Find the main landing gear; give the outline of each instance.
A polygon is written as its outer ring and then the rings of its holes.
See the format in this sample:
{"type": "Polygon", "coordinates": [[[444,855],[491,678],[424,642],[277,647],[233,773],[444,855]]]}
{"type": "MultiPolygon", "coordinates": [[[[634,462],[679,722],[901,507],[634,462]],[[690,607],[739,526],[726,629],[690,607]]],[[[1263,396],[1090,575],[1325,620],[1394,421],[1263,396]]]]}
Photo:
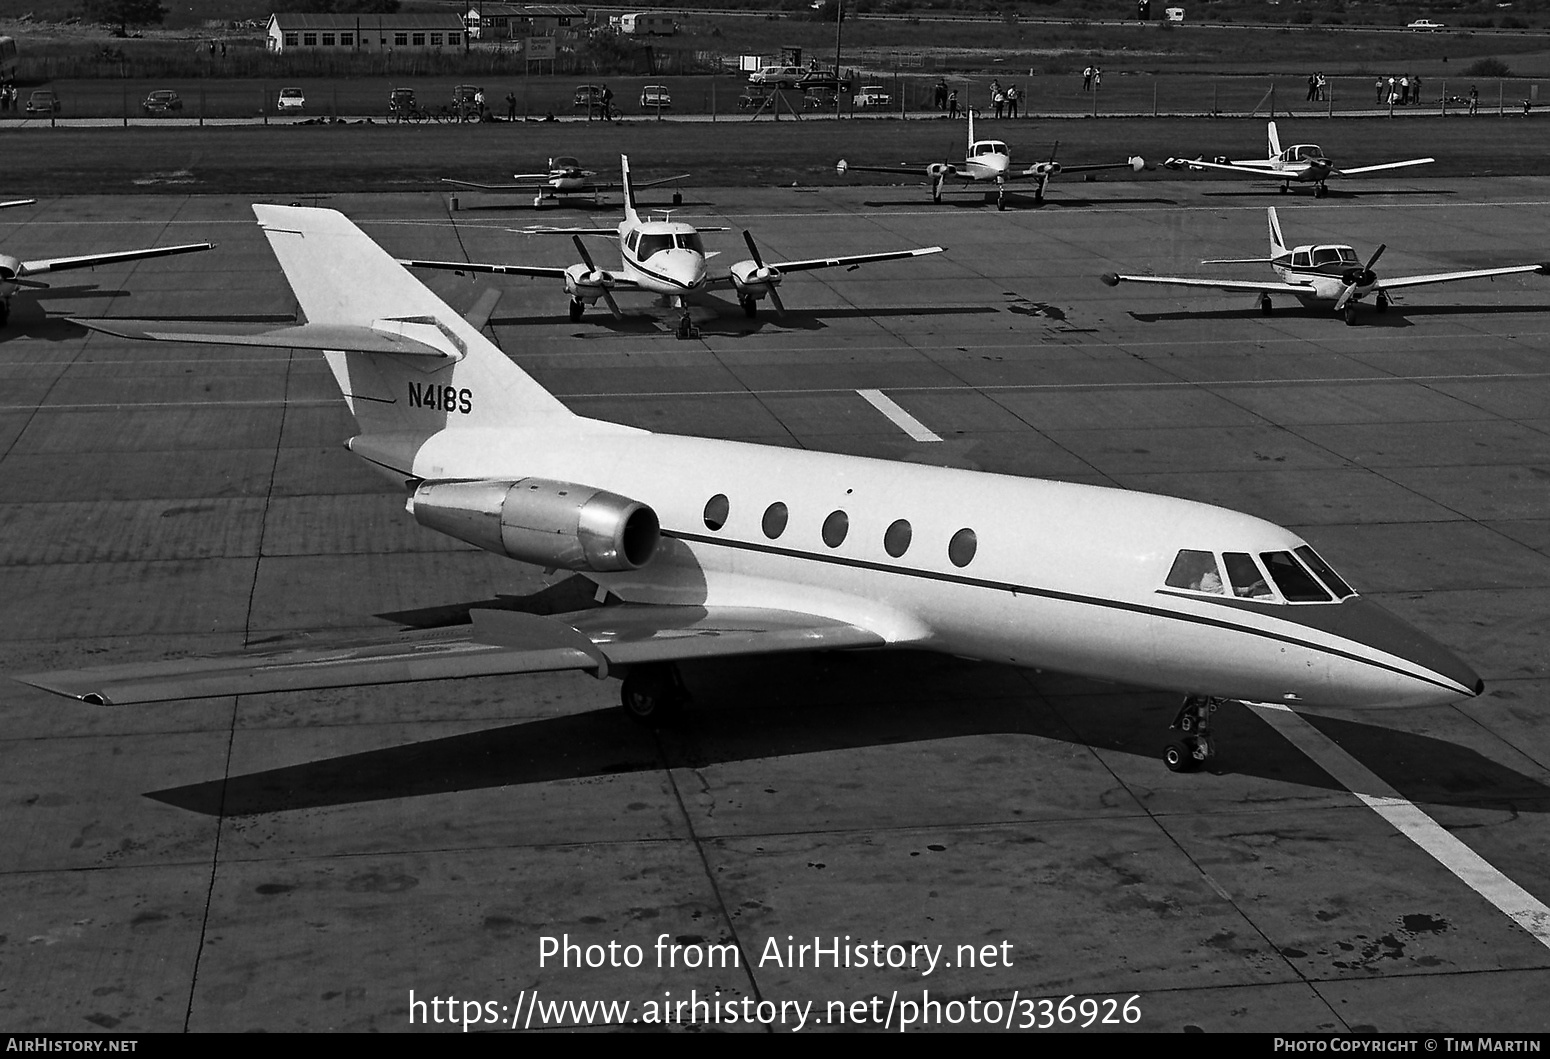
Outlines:
{"type": "Polygon", "coordinates": [[[757,301],[754,297],[745,295],[738,299],[746,317],[751,319],[756,317],[757,313],[757,301]]]}
{"type": "Polygon", "coordinates": [[[1357,313],[1355,299],[1349,301],[1342,311],[1342,316],[1345,323],[1349,326],[1354,326],[1357,322],[1357,313]]]}
{"type": "Polygon", "coordinates": [[[1376,312],[1381,313],[1388,311],[1390,303],[1389,297],[1384,293],[1380,291],[1376,296],[1374,306],[1376,312]]]}
{"type": "Polygon", "coordinates": [[[1272,314],[1273,310],[1273,306],[1270,297],[1262,294],[1258,304],[1262,315],[1268,316],[1272,314]]]}
{"type": "Polygon", "coordinates": [[[569,304],[569,315],[570,321],[574,323],[579,322],[582,318],[585,306],[581,299],[572,299],[569,304]]]}
{"type": "Polygon", "coordinates": [[[637,722],[654,728],[667,723],[688,704],[689,696],[677,666],[672,663],[646,663],[632,666],[623,681],[621,691],[621,704],[627,715],[637,722]]]}
{"type": "MultiPolygon", "coordinates": [[[[685,307],[677,328],[676,335],[679,340],[696,339],[700,337],[700,329],[694,325],[687,306],[685,307]]],[[[745,312],[748,310],[745,305],[745,312]]]]}
{"type": "Polygon", "coordinates": [[[1214,742],[1210,734],[1211,716],[1223,700],[1201,696],[1187,697],[1169,729],[1181,733],[1179,738],[1165,746],[1162,759],[1169,770],[1175,772],[1193,771],[1212,761],[1215,756],[1214,742]]]}

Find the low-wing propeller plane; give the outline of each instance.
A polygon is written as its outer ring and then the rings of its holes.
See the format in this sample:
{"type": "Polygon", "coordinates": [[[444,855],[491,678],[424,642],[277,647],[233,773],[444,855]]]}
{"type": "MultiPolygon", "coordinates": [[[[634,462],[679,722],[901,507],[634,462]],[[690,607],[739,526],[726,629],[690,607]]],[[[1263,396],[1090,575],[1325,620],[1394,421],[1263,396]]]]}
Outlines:
{"type": "MultiPolygon", "coordinates": [[[[1170,689],[1186,695],[1163,758],[1171,770],[1191,770],[1214,756],[1210,717],[1220,698],[1274,703],[1293,708],[1440,704],[1482,693],[1480,677],[1449,650],[1354,591],[1298,535],[1261,519],[1201,503],[1128,490],[701,437],[667,435],[575,415],[338,212],[318,208],[257,205],[253,209],[307,322],[237,340],[286,348],[319,343],[360,431],[347,447],[402,488],[415,522],[513,560],[577,572],[596,586],[598,607],[549,616],[476,609],[471,627],[370,637],[348,644],[23,675],[26,683],[101,705],[557,670],[623,675],[622,705],[636,719],[657,724],[686,694],[676,663],[691,659],[827,649],[914,648],[1170,689]]],[[[206,343],[223,339],[136,321],[87,321],[92,328],[125,337],[206,343]]]]}
{"type": "MultiPolygon", "coordinates": [[[[4,325],[9,317],[11,298],[19,288],[47,289],[49,284],[28,278],[34,275],[193,252],[212,249],[214,244],[200,243],[65,257],[25,260],[0,252],[0,325],[4,325]]],[[[35,199],[0,202],[0,209],[35,204],[35,199]]]]}
{"type": "Polygon", "coordinates": [[[1357,303],[1370,294],[1379,313],[1387,311],[1393,291],[1425,285],[1527,273],[1550,274],[1549,262],[1406,276],[1383,279],[1373,269],[1387,246],[1381,243],[1364,264],[1351,246],[1336,244],[1310,244],[1286,248],[1275,208],[1268,208],[1270,256],[1266,258],[1230,259],[1208,259],[1200,264],[1269,263],[1281,282],[1111,274],[1100,276],[1105,285],[1116,286],[1122,282],[1209,288],[1258,294],[1261,311],[1268,316],[1272,311],[1271,294],[1289,294],[1308,306],[1330,305],[1350,325],[1357,321],[1357,303]]]}
{"type": "MultiPolygon", "coordinates": [[[[543,172],[513,174],[514,184],[487,184],[444,177],[441,182],[471,189],[494,192],[533,192],[533,207],[541,207],[547,202],[558,202],[561,196],[591,196],[595,204],[601,194],[622,189],[622,183],[596,181],[597,172],[584,168],[578,159],[572,156],[558,156],[548,159],[548,169],[543,172]]],[[[647,181],[635,181],[634,188],[639,189],[653,187],[688,178],[689,174],[682,173],[647,181]]],[[[675,193],[674,204],[681,202],[681,194],[675,193]]]]}
{"type": "Polygon", "coordinates": [[[623,315],[612,295],[619,291],[641,291],[655,294],[682,310],[677,333],[682,339],[695,333],[689,310],[690,298],[717,289],[733,289],[747,317],[755,317],[758,301],[768,296],[779,314],[785,310],[777,290],[785,274],[941,253],[941,246],[766,264],[750,233],[743,231],[752,258],[733,264],[723,276],[711,274],[701,233],[726,228],[698,228],[685,222],[641,216],[636,208],[628,158],[621,155],[625,218],[616,228],[535,228],[528,232],[571,234],[583,262],[565,268],[523,265],[416,260],[400,260],[407,267],[562,279],[569,298],[570,320],[579,322],[586,307],[602,298],[616,317],[623,315]],[[619,239],[622,268],[616,272],[598,267],[579,236],[604,234],[619,239]]]}
{"type": "Polygon", "coordinates": [[[1280,183],[1280,193],[1287,193],[1291,183],[1313,184],[1315,198],[1328,195],[1327,179],[1338,176],[1355,176],[1431,163],[1436,159],[1428,157],[1356,167],[1338,167],[1317,144],[1296,144],[1282,149],[1276,125],[1272,120],[1268,125],[1268,156],[1264,159],[1230,160],[1222,157],[1215,160],[1170,158],[1164,162],[1165,168],[1197,170],[1212,169],[1261,178],[1280,183]]]}
{"type": "Polygon", "coordinates": [[[858,165],[842,159],[836,164],[836,172],[842,176],[851,171],[877,172],[898,175],[918,175],[930,178],[932,201],[940,204],[946,182],[952,180],[971,186],[978,183],[993,182],[996,188],[998,209],[1005,209],[1006,186],[1009,181],[1032,179],[1036,182],[1034,192],[1035,201],[1042,202],[1046,186],[1053,176],[1063,173],[1068,174],[1127,168],[1139,172],[1145,164],[1141,156],[1133,156],[1122,162],[1073,165],[1058,162],[1052,157],[1022,170],[1012,170],[1010,147],[1000,139],[975,140],[973,111],[968,114],[968,148],[963,162],[948,161],[926,164],[902,164],[894,166],[858,165]]]}

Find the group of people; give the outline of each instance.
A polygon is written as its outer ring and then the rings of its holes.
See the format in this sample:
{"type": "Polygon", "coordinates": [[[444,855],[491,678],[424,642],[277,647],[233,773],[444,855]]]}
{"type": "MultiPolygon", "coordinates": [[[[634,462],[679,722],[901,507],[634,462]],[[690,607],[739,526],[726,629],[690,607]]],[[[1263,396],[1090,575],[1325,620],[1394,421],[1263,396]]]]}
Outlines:
{"type": "Polygon", "coordinates": [[[1083,69],[1083,91],[1093,91],[1101,84],[1101,70],[1094,64],[1090,64],[1083,69]]]}
{"type": "Polygon", "coordinates": [[[1386,79],[1379,77],[1375,83],[1378,105],[1398,106],[1417,104],[1421,103],[1421,78],[1407,74],[1397,78],[1390,76],[1386,79]]]}
{"type": "Polygon", "coordinates": [[[934,89],[934,107],[940,111],[946,111],[949,117],[957,117],[959,113],[959,103],[957,90],[949,87],[945,79],[940,79],[934,89]]]}
{"type": "Polygon", "coordinates": [[[1003,90],[998,80],[992,80],[990,87],[990,95],[995,117],[999,119],[1004,117],[1017,118],[1022,96],[1021,90],[1014,84],[1003,90]]]}
{"type": "Polygon", "coordinates": [[[1307,79],[1307,101],[1328,101],[1328,80],[1321,71],[1310,74],[1307,79]]]}
{"type": "Polygon", "coordinates": [[[0,84],[0,111],[8,112],[18,110],[18,90],[13,82],[7,80],[0,84]]]}

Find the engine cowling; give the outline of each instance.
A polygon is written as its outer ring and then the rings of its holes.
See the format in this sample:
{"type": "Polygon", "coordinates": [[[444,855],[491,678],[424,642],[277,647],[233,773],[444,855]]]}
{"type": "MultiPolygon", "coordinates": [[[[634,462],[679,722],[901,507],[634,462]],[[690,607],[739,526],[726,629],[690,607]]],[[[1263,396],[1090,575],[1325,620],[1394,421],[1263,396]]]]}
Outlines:
{"type": "Polygon", "coordinates": [[[19,259],[11,255],[0,254],[0,281],[8,281],[16,279],[21,273],[21,263],[19,259]]]}
{"type": "Polygon", "coordinates": [[[783,278],[783,274],[779,269],[767,266],[759,266],[753,259],[736,262],[729,270],[735,289],[742,295],[756,297],[763,297],[773,288],[779,285],[783,278]]]}
{"type": "Polygon", "coordinates": [[[927,175],[936,181],[949,176],[955,175],[957,169],[954,165],[946,163],[932,163],[927,166],[927,175]]]}
{"type": "Polygon", "coordinates": [[[1047,161],[1038,163],[1031,167],[1030,171],[1032,175],[1043,177],[1048,177],[1061,173],[1061,163],[1054,161],[1047,161]]]}
{"type": "Polygon", "coordinates": [[[595,572],[629,571],[642,567],[653,557],[660,538],[660,522],[651,507],[613,493],[583,485],[536,478],[509,481],[428,481],[420,483],[408,503],[408,509],[420,524],[500,555],[546,567],[595,572]]]}
{"type": "Polygon", "coordinates": [[[601,269],[589,269],[585,264],[576,264],[566,268],[564,285],[567,293],[589,303],[595,302],[605,290],[615,286],[615,277],[610,273],[601,269]]]}

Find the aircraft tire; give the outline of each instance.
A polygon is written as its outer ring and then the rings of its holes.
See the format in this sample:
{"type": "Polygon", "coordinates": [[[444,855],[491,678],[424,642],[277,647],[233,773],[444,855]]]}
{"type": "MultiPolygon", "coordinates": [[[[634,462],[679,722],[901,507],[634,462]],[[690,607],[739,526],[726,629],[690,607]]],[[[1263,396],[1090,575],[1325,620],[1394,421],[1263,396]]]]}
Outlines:
{"type": "Polygon", "coordinates": [[[1273,306],[1271,300],[1267,297],[1262,297],[1260,301],[1260,310],[1263,315],[1268,316],[1272,314],[1273,310],[1273,306]]]}
{"type": "Polygon", "coordinates": [[[1380,313],[1387,312],[1390,302],[1386,296],[1380,293],[1375,300],[1375,310],[1380,313]]]}
{"type": "Polygon", "coordinates": [[[1283,194],[1287,194],[1289,191],[1289,186],[1283,184],[1279,189],[1279,193],[1283,194]]]}
{"type": "Polygon", "coordinates": [[[572,299],[569,304],[569,315],[570,321],[574,323],[579,322],[582,318],[585,306],[583,302],[579,299],[572,299]]]}
{"type": "Polygon", "coordinates": [[[685,698],[681,681],[674,666],[668,662],[633,666],[622,682],[621,691],[621,705],[628,716],[638,723],[653,727],[663,725],[681,709],[685,698]]]}
{"type": "Polygon", "coordinates": [[[1348,326],[1354,326],[1357,322],[1357,313],[1354,303],[1346,306],[1343,311],[1343,319],[1348,326]]]}
{"type": "Polygon", "coordinates": [[[8,320],[10,309],[9,301],[0,301],[0,326],[3,326],[8,320]]]}
{"type": "Polygon", "coordinates": [[[746,296],[739,299],[746,317],[752,319],[756,317],[757,311],[757,300],[750,296],[746,296]]]}
{"type": "Polygon", "coordinates": [[[1199,764],[1185,746],[1177,743],[1170,743],[1165,746],[1162,757],[1165,765],[1171,772],[1179,773],[1196,771],[1199,764]]]}

